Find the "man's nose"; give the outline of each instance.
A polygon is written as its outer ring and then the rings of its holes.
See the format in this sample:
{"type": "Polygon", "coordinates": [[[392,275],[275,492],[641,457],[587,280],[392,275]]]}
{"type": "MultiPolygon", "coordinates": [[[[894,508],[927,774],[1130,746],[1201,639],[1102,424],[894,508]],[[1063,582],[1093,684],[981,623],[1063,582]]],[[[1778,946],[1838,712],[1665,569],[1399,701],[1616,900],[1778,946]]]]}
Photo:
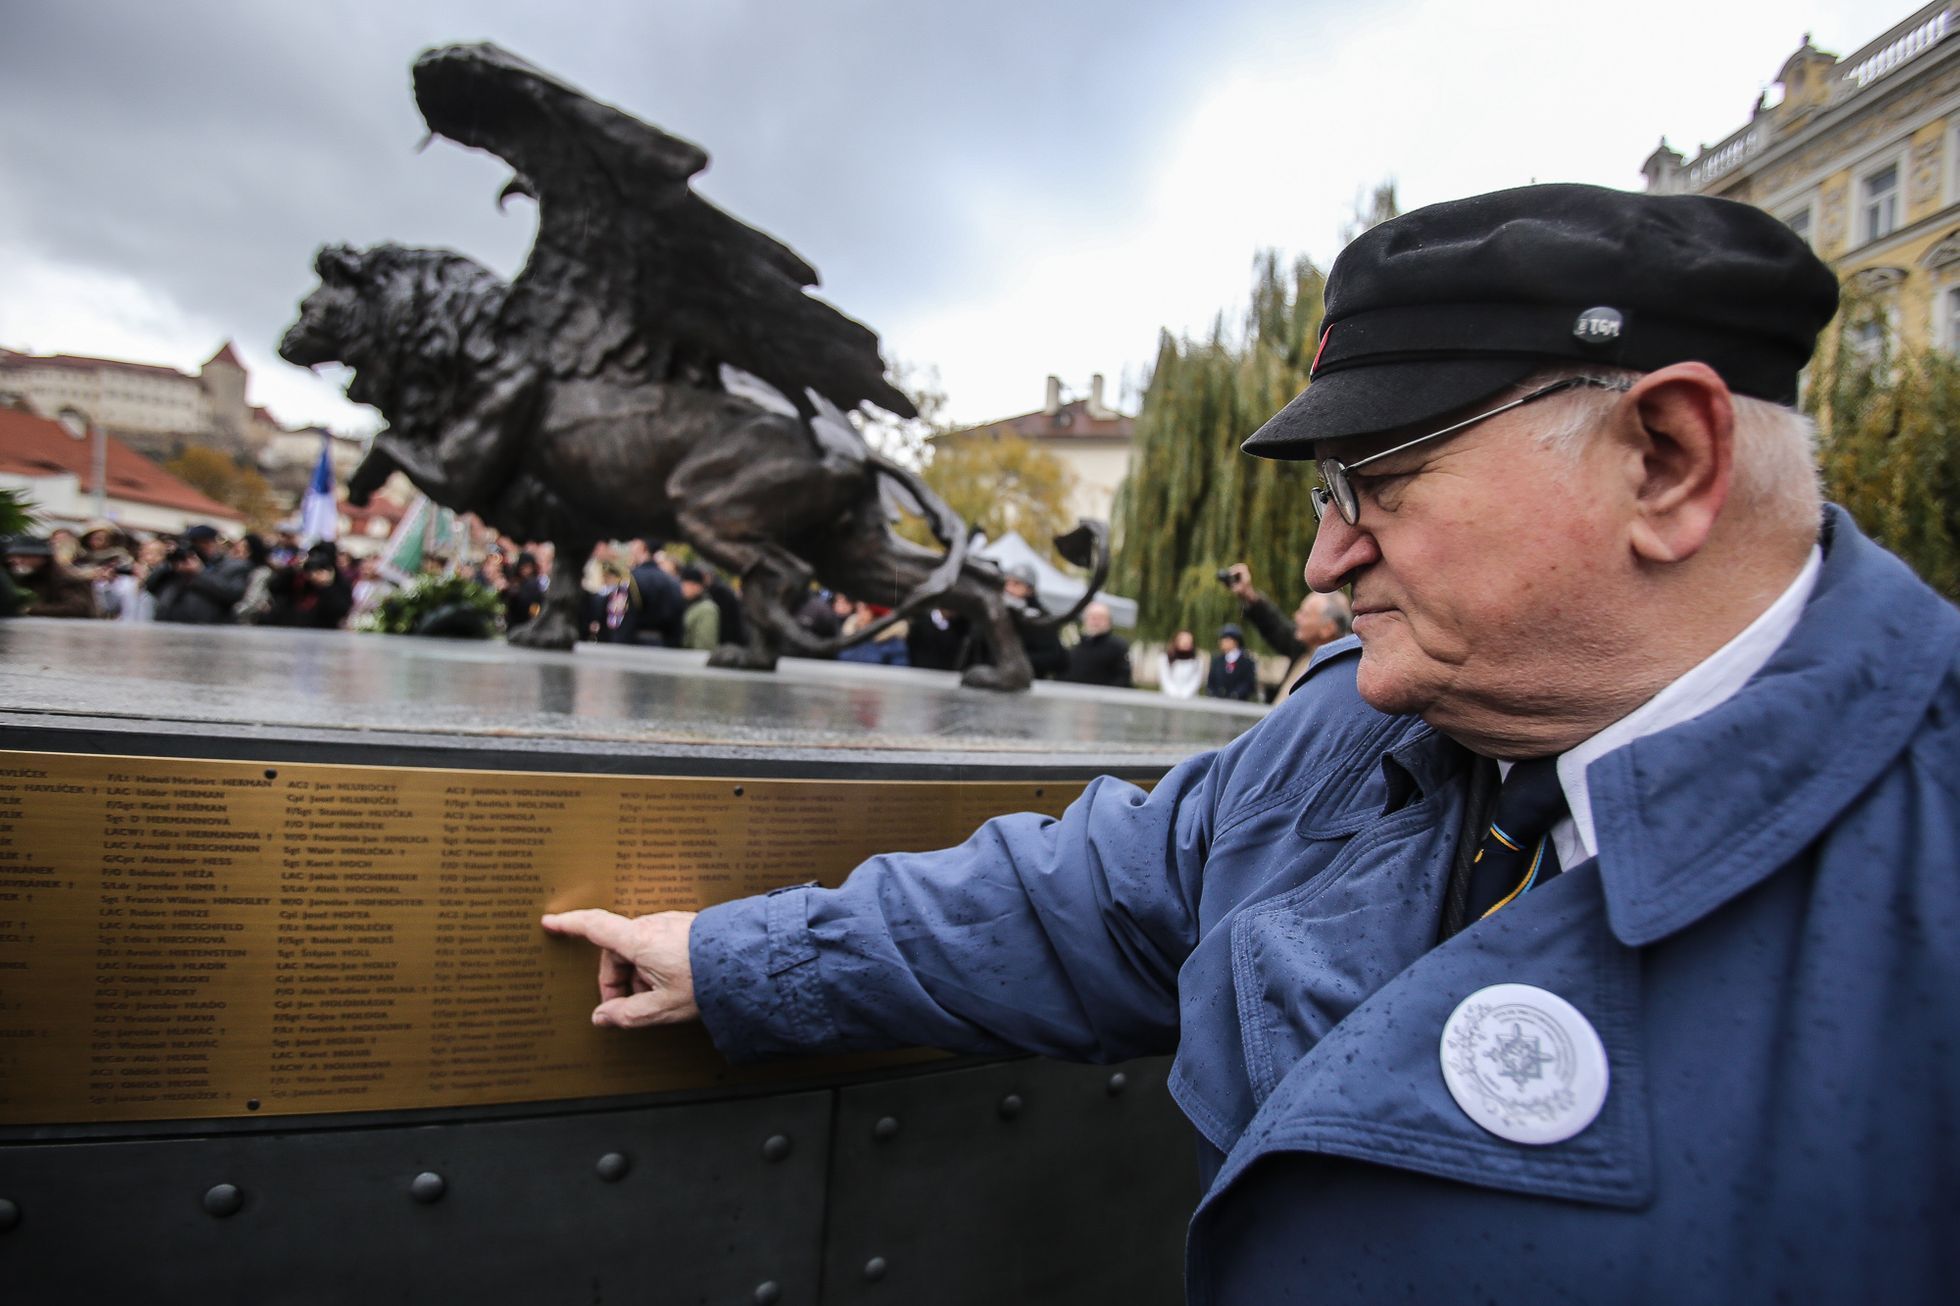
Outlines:
{"type": "Polygon", "coordinates": [[[1330,593],[1349,583],[1353,572],[1378,560],[1381,555],[1373,535],[1350,524],[1337,512],[1331,511],[1320,521],[1305,570],[1305,579],[1311,589],[1321,593],[1330,593]]]}

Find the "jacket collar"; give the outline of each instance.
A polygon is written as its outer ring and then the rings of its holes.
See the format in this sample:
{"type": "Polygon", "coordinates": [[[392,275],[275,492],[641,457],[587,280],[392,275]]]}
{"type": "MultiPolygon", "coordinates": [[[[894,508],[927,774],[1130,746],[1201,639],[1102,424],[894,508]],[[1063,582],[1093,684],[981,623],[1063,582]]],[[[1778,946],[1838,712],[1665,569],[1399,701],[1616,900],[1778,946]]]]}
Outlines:
{"type": "Polygon", "coordinates": [[[1644,946],[1686,927],[1786,865],[1827,827],[1907,747],[1940,683],[1953,669],[1960,616],[1896,560],[1862,535],[1842,509],[1830,505],[1823,526],[1824,564],[1815,590],[1791,636],[1756,676],[1730,700],[1700,717],[1635,742],[1594,762],[1588,772],[1609,922],[1616,937],[1629,946],[1644,946]]]}

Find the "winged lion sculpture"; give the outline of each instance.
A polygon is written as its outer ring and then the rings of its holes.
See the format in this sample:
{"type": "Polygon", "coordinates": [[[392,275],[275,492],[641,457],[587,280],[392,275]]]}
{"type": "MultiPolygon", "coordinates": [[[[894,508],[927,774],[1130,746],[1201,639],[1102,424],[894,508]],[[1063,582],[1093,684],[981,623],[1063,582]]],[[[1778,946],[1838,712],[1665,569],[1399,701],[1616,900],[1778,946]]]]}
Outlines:
{"type": "MultiPolygon", "coordinates": [[[[358,504],[398,469],[433,499],[523,539],[551,539],[557,556],[543,611],[509,638],[529,647],[570,647],[577,634],[581,566],[599,540],[639,535],[678,536],[741,581],[748,642],[715,649],[713,665],[767,671],[784,651],[824,656],[848,641],[812,637],[792,617],[812,580],[895,609],[857,640],[934,605],[966,615],[989,656],[962,676],[971,687],[1023,690],[1032,676],[997,567],[967,553],[968,527],[916,474],[873,451],[843,415],[865,403],[910,418],[914,405],[887,380],[874,333],[808,293],[818,274],[790,248],[706,202],[689,183],[709,162],[703,150],[597,101],[489,44],[432,49],[414,63],[414,93],[431,133],[500,156],[515,172],[506,190],[538,202],[538,230],[526,267],[509,283],[459,253],[388,245],[322,248],[314,264],[320,280],[280,345],[281,356],[304,367],[340,361],[352,369],[348,397],[377,408],[388,421],[348,487],[358,504]],[[916,506],[942,546],[936,553],[892,531],[891,498],[916,506]]],[[[1057,542],[1101,584],[1109,560],[1102,526],[1086,522],[1057,542]]]]}

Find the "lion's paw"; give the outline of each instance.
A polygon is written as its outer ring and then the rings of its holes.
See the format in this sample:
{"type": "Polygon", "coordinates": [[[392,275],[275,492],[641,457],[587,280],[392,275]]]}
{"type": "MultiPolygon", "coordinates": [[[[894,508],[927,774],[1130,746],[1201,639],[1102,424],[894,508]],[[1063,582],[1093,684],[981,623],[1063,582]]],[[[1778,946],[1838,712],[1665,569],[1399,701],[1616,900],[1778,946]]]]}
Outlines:
{"type": "Polygon", "coordinates": [[[996,666],[981,664],[969,668],[962,674],[961,682],[964,687],[1003,692],[1016,692],[1026,690],[1031,685],[1031,677],[1023,676],[1018,677],[1005,675],[996,666]]]}
{"type": "Polygon", "coordinates": [[[773,671],[777,661],[776,656],[752,650],[743,645],[721,644],[712,651],[708,659],[708,666],[731,669],[761,671],[773,671]]]}

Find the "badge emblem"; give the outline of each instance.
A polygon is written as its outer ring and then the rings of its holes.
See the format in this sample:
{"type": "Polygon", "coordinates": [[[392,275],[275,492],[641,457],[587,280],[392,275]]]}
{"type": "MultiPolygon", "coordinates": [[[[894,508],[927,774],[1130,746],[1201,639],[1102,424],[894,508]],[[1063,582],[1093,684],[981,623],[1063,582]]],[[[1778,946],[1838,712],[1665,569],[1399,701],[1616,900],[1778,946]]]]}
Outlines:
{"type": "Polygon", "coordinates": [[[1615,308],[1601,306],[1585,310],[1577,318],[1572,329],[1573,336],[1582,344],[1600,346],[1616,343],[1620,340],[1624,327],[1624,316],[1615,308]]]}
{"type": "Polygon", "coordinates": [[[1555,1144],[1577,1135],[1593,1122],[1603,1106],[1608,1086],[1608,1063],[1602,1042],[1584,1015],[1558,995],[1527,984],[1501,984],[1483,988],[1463,1000],[1447,1019],[1439,1051],[1445,1083],[1457,1104],[1477,1125],[1508,1141],[1531,1145],[1555,1144]]]}

